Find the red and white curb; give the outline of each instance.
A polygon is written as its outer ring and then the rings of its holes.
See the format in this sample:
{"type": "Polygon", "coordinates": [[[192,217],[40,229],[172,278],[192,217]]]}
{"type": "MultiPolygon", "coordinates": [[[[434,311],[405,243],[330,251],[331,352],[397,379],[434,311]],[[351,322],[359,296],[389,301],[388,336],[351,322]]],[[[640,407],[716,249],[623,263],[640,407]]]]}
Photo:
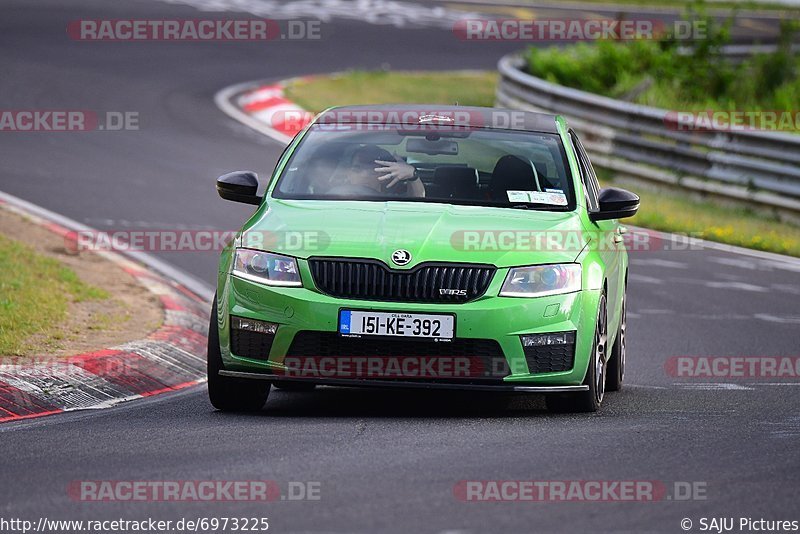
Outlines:
{"type": "MultiPolygon", "coordinates": [[[[13,421],[75,410],[106,407],[125,401],[182,389],[205,381],[206,351],[209,302],[213,292],[195,280],[174,272],[156,259],[140,255],[137,262],[116,252],[100,251],[96,253],[118,265],[159,298],[164,312],[162,326],[146,338],[99,351],[43,362],[37,359],[17,358],[0,360],[0,422],[13,421]]],[[[0,191],[0,208],[14,212],[68,239],[87,227],[0,191]]]]}
{"type": "Polygon", "coordinates": [[[251,82],[235,85],[221,90],[215,97],[216,104],[227,114],[236,120],[283,144],[287,144],[314,119],[314,114],[305,110],[285,97],[284,89],[287,84],[299,79],[308,79],[313,77],[304,77],[274,82],[251,82]]]}

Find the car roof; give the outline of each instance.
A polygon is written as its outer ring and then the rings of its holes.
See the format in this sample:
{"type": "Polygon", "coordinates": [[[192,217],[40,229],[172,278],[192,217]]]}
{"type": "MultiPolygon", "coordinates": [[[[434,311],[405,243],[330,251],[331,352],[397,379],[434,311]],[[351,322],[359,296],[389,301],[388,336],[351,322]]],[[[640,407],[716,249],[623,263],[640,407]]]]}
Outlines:
{"type": "Polygon", "coordinates": [[[552,114],[498,108],[428,104],[405,104],[401,105],[364,105],[333,107],[324,111],[315,119],[314,123],[333,124],[403,124],[409,125],[432,124],[451,126],[500,129],[551,133],[558,133],[557,116],[552,114]]]}

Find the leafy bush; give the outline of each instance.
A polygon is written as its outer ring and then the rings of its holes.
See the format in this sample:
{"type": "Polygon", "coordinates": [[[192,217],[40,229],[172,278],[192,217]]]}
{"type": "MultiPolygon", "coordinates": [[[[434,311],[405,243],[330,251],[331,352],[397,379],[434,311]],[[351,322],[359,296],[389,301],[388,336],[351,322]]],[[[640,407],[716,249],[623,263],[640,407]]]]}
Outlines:
{"type": "Polygon", "coordinates": [[[629,41],[601,41],[591,44],[583,43],[563,48],[530,48],[526,55],[528,72],[552,82],[616,98],[628,99],[638,103],[665,108],[702,110],[709,109],[800,110],[800,58],[791,50],[792,39],[798,27],[796,21],[782,21],[778,50],[773,53],[755,55],[739,64],[723,54],[723,47],[730,43],[730,31],[734,16],[721,23],[712,17],[703,14],[701,7],[690,12],[685,19],[704,24],[707,38],[698,40],[689,48],[668,34],[658,40],[644,39],[629,41]]]}

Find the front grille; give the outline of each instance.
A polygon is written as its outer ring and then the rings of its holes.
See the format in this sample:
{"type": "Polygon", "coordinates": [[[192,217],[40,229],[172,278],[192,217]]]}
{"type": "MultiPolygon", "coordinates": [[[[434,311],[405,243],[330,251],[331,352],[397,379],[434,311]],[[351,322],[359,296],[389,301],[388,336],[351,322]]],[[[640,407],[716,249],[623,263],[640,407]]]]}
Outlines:
{"type": "Polygon", "coordinates": [[[275,336],[263,333],[231,328],[230,333],[230,339],[231,351],[234,355],[245,358],[268,360],[272,344],[275,336]]]}
{"type": "MultiPolygon", "coordinates": [[[[460,365],[452,369],[458,369],[445,376],[429,376],[409,377],[429,380],[448,381],[452,379],[473,381],[490,380],[495,381],[511,374],[500,344],[493,340],[479,339],[454,339],[450,342],[437,342],[425,340],[372,338],[367,337],[359,338],[343,337],[334,332],[300,331],[295,336],[286,356],[286,367],[317,370],[322,368],[313,366],[322,358],[326,358],[329,365],[335,359],[352,367],[361,359],[361,364],[365,365],[371,359],[377,359],[385,363],[394,358],[394,365],[408,358],[416,360],[415,364],[420,364],[426,359],[434,360],[437,364],[436,369],[442,369],[438,365],[443,363],[459,361],[460,365]]],[[[351,376],[347,378],[409,378],[405,376],[351,376]]]]}
{"type": "Polygon", "coordinates": [[[572,369],[574,364],[574,356],[575,344],[568,344],[566,345],[548,345],[542,346],[524,347],[524,352],[530,374],[568,371],[572,369]]]}
{"type": "Polygon", "coordinates": [[[457,303],[468,302],[480,297],[486,292],[496,268],[490,265],[430,264],[421,264],[409,270],[403,271],[390,269],[384,264],[376,260],[354,260],[339,258],[310,258],[309,264],[315,284],[320,291],[331,296],[351,299],[405,302],[428,302],[457,303]]]}

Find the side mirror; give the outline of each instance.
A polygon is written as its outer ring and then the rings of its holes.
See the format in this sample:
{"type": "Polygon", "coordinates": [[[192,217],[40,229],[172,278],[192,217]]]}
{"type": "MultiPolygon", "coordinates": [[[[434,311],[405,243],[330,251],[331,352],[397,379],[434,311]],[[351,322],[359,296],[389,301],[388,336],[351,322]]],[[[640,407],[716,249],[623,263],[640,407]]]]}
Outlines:
{"type": "Polygon", "coordinates": [[[258,183],[256,173],[249,171],[236,171],[221,176],[217,179],[216,186],[219,196],[224,199],[236,202],[258,205],[262,202],[262,197],[257,194],[258,183]]]}
{"type": "Polygon", "coordinates": [[[623,189],[608,187],[600,190],[599,197],[599,211],[588,214],[592,221],[626,218],[634,216],[638,211],[640,200],[638,195],[623,189]]]}

